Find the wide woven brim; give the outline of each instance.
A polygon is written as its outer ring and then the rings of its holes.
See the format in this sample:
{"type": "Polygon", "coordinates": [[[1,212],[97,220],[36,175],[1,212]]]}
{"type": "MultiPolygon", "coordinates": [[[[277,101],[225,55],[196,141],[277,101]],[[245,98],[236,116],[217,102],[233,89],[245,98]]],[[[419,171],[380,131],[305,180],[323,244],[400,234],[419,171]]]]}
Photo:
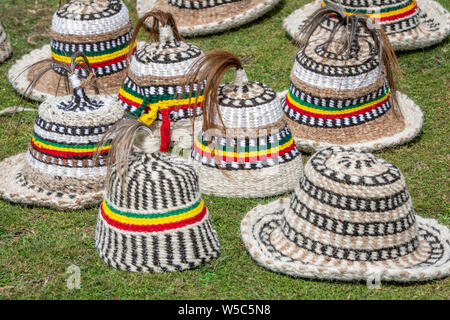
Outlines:
{"type": "MultiPolygon", "coordinates": [[[[435,1],[431,0],[416,0],[418,6],[421,10],[421,15],[426,13],[426,20],[432,19],[440,24],[438,30],[429,30],[423,19],[419,26],[410,31],[397,33],[393,34],[389,34],[389,39],[395,51],[407,50],[411,50],[428,47],[441,42],[450,34],[450,14],[444,7],[435,1]]],[[[298,40],[300,35],[299,30],[311,14],[321,7],[321,0],[316,0],[295,11],[285,19],[283,25],[285,29],[293,39],[298,40]]],[[[328,34],[324,32],[324,36],[328,34]]]]}
{"type": "Polygon", "coordinates": [[[7,59],[11,56],[12,52],[12,48],[10,43],[8,39],[7,39],[2,43],[0,45],[0,63],[4,62],[7,59]]]}
{"type": "Polygon", "coordinates": [[[285,163],[261,169],[247,170],[223,170],[207,166],[195,161],[194,165],[199,175],[200,183],[200,187],[202,194],[234,198],[260,198],[284,194],[293,190],[297,185],[299,180],[303,175],[303,165],[300,153],[295,159],[285,163]]]}
{"type": "MultiPolygon", "coordinates": [[[[399,109],[403,116],[404,126],[402,131],[398,132],[393,135],[380,137],[372,140],[366,140],[358,143],[340,144],[326,142],[317,140],[320,136],[318,133],[317,135],[311,134],[311,138],[295,137],[295,127],[297,123],[286,117],[294,135],[294,139],[298,148],[299,149],[305,152],[313,152],[331,146],[339,145],[358,148],[362,150],[371,152],[407,143],[415,138],[421,132],[423,125],[423,113],[420,107],[406,95],[399,92],[397,92],[397,100],[399,105],[399,109]]],[[[286,97],[287,91],[284,91],[282,96],[286,97]]],[[[386,124],[386,130],[389,125],[390,124],[386,124]]],[[[380,127],[378,131],[383,131],[380,127]]],[[[310,131],[314,133],[314,128],[310,131]]],[[[278,94],[280,97],[282,94],[278,94]]]]}
{"type": "Polygon", "coordinates": [[[142,233],[122,230],[108,224],[99,212],[96,228],[95,239],[96,247],[100,257],[109,265],[120,270],[135,272],[168,272],[188,270],[196,268],[203,264],[207,263],[218,256],[220,251],[220,244],[216,233],[213,228],[208,214],[200,221],[194,224],[176,229],[149,233],[142,233]]]}
{"type": "MultiPolygon", "coordinates": [[[[34,69],[28,67],[44,59],[51,59],[51,54],[50,45],[48,44],[40,48],[34,50],[17,60],[9,70],[8,73],[8,79],[11,84],[19,94],[24,95],[31,82],[29,75],[34,69]]],[[[41,79],[38,83],[37,88],[28,91],[26,98],[36,101],[43,101],[49,97],[54,97],[56,93],[60,96],[71,94],[71,92],[67,92],[64,83],[64,79],[57,73],[53,71],[48,71],[41,79]],[[55,91],[58,86],[58,92],[55,91]]],[[[121,72],[108,76],[97,78],[97,85],[101,88],[99,93],[106,94],[110,94],[116,97],[126,75],[125,69],[121,72]],[[112,79],[114,76],[114,80],[112,85],[109,83],[112,79]]],[[[95,92],[94,87],[89,87],[85,89],[88,94],[94,94],[95,92]]]]}
{"type": "Polygon", "coordinates": [[[288,207],[290,199],[284,198],[265,205],[261,205],[248,212],[241,223],[241,234],[244,244],[252,258],[260,265],[275,272],[297,277],[325,280],[364,281],[372,280],[406,282],[415,281],[424,281],[446,277],[450,274],[450,232],[446,226],[440,225],[437,221],[416,216],[420,244],[415,254],[415,259],[401,258],[379,262],[363,262],[344,260],[338,262],[334,259],[300,248],[282,236],[281,228],[284,212],[288,207]]]}
{"type": "Polygon", "coordinates": [[[22,181],[17,178],[21,173],[26,161],[25,157],[27,153],[21,153],[5,159],[0,164],[0,198],[12,202],[22,204],[49,207],[59,209],[75,210],[99,204],[103,196],[103,190],[92,192],[86,192],[82,194],[68,194],[63,191],[57,192],[46,190],[38,186],[22,181]]]}
{"type": "Polygon", "coordinates": [[[184,36],[192,36],[203,35],[221,32],[243,25],[257,19],[275,7],[281,0],[249,0],[239,3],[239,10],[231,10],[232,6],[238,5],[233,3],[221,5],[213,8],[199,10],[202,16],[200,19],[196,19],[195,24],[188,20],[193,18],[187,13],[189,9],[181,9],[171,5],[169,10],[164,6],[168,0],[137,0],[137,10],[139,17],[154,9],[159,9],[170,12],[175,18],[179,32],[184,36]]]}

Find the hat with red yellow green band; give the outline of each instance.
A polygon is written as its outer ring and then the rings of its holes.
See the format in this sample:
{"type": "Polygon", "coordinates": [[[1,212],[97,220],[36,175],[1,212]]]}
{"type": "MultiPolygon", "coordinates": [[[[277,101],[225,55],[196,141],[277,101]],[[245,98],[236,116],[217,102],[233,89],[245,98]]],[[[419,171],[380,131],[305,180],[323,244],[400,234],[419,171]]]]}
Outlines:
{"type": "MultiPolygon", "coordinates": [[[[188,129],[192,127],[191,120],[196,116],[201,115],[202,94],[197,101],[189,101],[189,86],[187,82],[189,69],[194,60],[204,54],[197,46],[185,42],[179,34],[173,17],[169,14],[159,11],[152,11],[143,16],[135,27],[133,39],[137,36],[140,28],[147,19],[153,19],[154,23],[153,29],[158,37],[157,41],[146,44],[132,55],[130,59],[130,66],[124,82],[120,89],[118,97],[126,111],[133,114],[146,124],[160,127],[161,137],[161,151],[166,151],[170,144],[171,132],[178,129],[188,129]]],[[[194,93],[202,89],[195,86],[194,93]]]]}
{"type": "MultiPolygon", "coordinates": [[[[321,6],[340,6],[346,15],[361,14],[367,15],[377,22],[382,25],[392,45],[395,50],[411,50],[428,47],[438,43],[444,40],[450,32],[450,14],[444,7],[437,2],[432,0],[371,0],[367,1],[353,0],[316,0],[295,11],[284,20],[284,27],[294,39],[298,39],[302,36],[300,31],[303,25],[311,14],[321,6]]],[[[322,30],[325,34],[331,30],[337,21],[332,19],[321,23],[322,30]]]]}
{"type": "Polygon", "coordinates": [[[207,207],[201,197],[197,173],[187,160],[164,153],[157,150],[143,149],[136,145],[129,151],[122,149],[125,139],[134,139],[133,133],[151,131],[146,125],[135,120],[125,120],[118,124],[117,130],[112,129],[116,136],[112,143],[113,148],[118,148],[113,153],[124,158],[111,159],[104,199],[99,209],[95,237],[95,244],[100,257],[109,265],[120,270],[139,272],[154,272],[181,271],[195,268],[219,256],[220,246],[217,235],[211,223],[207,207]]]}
{"type": "MultiPolygon", "coordinates": [[[[55,67],[53,72],[48,72],[30,92],[26,90],[34,77],[42,71],[42,65],[35,63],[41,60],[50,58],[56,62],[70,64],[72,54],[77,51],[83,52],[87,57],[97,79],[97,85],[101,92],[116,94],[122,83],[126,72],[128,51],[132,34],[132,27],[127,6],[120,0],[72,0],[64,4],[54,13],[51,26],[50,35],[51,39],[50,44],[34,50],[19,59],[11,68],[8,73],[9,80],[13,86],[19,93],[24,94],[30,99],[40,101],[47,97],[70,94],[60,80],[64,72],[61,68],[55,67]]],[[[87,75],[81,72],[80,76],[84,77],[87,75]]],[[[94,92],[90,87],[87,92],[94,92]]],[[[135,50],[134,43],[131,50],[135,50]]]]}
{"type": "MultiPolygon", "coordinates": [[[[78,209],[97,204],[101,201],[106,173],[106,159],[110,149],[110,143],[106,142],[101,147],[97,146],[106,132],[113,124],[124,117],[124,111],[118,102],[109,96],[97,95],[87,95],[83,89],[83,85],[73,67],[70,71],[69,78],[74,89],[72,95],[46,99],[39,107],[32,136],[27,151],[3,160],[0,164],[0,197],[11,202],[64,209],[78,209]],[[94,152],[98,152],[98,157],[94,159],[94,152]]],[[[77,59],[77,52],[72,59],[74,63],[77,59]]],[[[61,64],[61,68],[67,71],[68,67],[61,64]]]]}

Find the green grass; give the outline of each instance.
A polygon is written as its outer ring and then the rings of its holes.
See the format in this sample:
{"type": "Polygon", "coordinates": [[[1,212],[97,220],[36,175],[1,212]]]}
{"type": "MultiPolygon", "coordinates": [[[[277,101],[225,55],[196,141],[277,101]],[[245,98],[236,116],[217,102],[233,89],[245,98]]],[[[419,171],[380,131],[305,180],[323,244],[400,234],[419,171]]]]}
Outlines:
{"type": "MultiPolygon", "coordinates": [[[[25,207],[0,201],[0,298],[9,299],[310,299],[449,299],[450,279],[419,284],[405,285],[383,284],[380,290],[369,290],[364,283],[341,283],[296,279],[273,273],[255,264],[248,255],[241,241],[239,230],[240,222],[246,212],[256,205],[270,200],[244,200],[204,197],[221,242],[222,250],[218,259],[196,270],[178,273],[154,274],[134,274],[116,270],[107,266],[97,255],[93,239],[97,212],[95,208],[73,212],[63,212],[41,208],[25,207]],[[81,268],[81,289],[71,291],[66,288],[66,268],[73,263],[81,268]]],[[[403,73],[402,90],[420,105],[425,114],[425,122],[423,134],[410,144],[378,153],[380,156],[397,165],[404,173],[417,212],[423,216],[437,219],[442,223],[450,225],[449,210],[449,115],[449,59],[450,39],[430,49],[398,54],[403,73]]],[[[249,77],[267,84],[277,90],[285,89],[289,82],[289,76],[296,50],[281,26],[283,18],[306,2],[305,0],[284,0],[275,10],[258,21],[243,28],[218,35],[188,40],[207,50],[220,48],[236,53],[245,63],[249,77]]],[[[6,27],[14,48],[14,56],[0,67],[0,109],[17,104],[19,98],[6,79],[7,71],[14,61],[27,52],[49,42],[45,34],[58,1],[52,0],[43,8],[32,0],[2,0],[0,6],[0,19],[6,27]],[[27,37],[34,35],[30,40],[36,41],[36,45],[28,45],[27,37]]],[[[0,118],[0,159],[27,149],[35,114],[29,113],[23,116],[16,133],[7,128],[10,117],[0,118]]],[[[135,22],[134,0],[126,1],[135,22]]],[[[446,8],[450,8],[450,0],[440,1],[446,8]]],[[[145,38],[145,32],[141,32],[141,38],[145,38]]]]}

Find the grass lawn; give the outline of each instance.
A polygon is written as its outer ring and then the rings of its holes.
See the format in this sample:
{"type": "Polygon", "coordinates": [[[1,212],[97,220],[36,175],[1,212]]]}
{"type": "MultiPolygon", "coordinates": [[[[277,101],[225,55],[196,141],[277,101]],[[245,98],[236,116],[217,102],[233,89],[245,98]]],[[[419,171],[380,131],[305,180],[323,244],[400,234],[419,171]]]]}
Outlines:
{"type": "MultiPolygon", "coordinates": [[[[97,208],[72,212],[64,212],[34,207],[24,207],[0,201],[0,298],[7,299],[450,299],[450,278],[421,284],[403,285],[383,284],[379,290],[370,289],[363,283],[341,283],[296,279],[270,272],[253,262],[241,242],[239,227],[244,214],[259,203],[265,203],[273,199],[243,200],[204,196],[223,247],[219,258],[196,270],[176,273],[154,274],[138,274],[119,271],[109,267],[98,257],[94,243],[97,208]],[[65,269],[73,264],[81,267],[81,290],[67,290],[65,269]]],[[[450,39],[445,42],[432,48],[399,54],[398,58],[403,71],[402,90],[420,105],[425,114],[425,123],[422,135],[410,144],[377,154],[397,165],[405,175],[416,211],[422,216],[434,218],[450,227],[449,187],[450,149],[449,141],[449,105],[450,39]]],[[[282,27],[282,20],[294,10],[308,1],[302,0],[282,0],[280,5],[271,13],[244,28],[213,36],[189,39],[205,51],[218,48],[236,53],[245,63],[249,78],[263,82],[278,90],[286,89],[296,50],[282,27]]],[[[7,71],[14,61],[32,49],[49,42],[45,32],[49,28],[52,14],[57,8],[58,0],[37,1],[33,0],[2,0],[0,4],[0,20],[4,24],[14,49],[14,56],[0,66],[0,109],[17,104],[19,98],[7,80],[7,71]]],[[[28,113],[23,116],[16,133],[7,127],[11,117],[0,117],[0,160],[27,149],[35,114],[28,113]]],[[[136,23],[135,0],[126,0],[134,21],[136,23]]],[[[450,0],[439,0],[449,10],[450,0]]],[[[146,39],[143,30],[140,38],[146,39]]]]}

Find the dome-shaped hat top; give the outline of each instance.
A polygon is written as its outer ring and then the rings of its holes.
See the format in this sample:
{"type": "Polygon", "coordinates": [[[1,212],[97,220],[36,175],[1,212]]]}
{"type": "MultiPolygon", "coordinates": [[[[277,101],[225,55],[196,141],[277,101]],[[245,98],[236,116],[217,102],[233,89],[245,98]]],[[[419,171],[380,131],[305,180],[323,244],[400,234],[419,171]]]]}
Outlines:
{"type": "MultiPolygon", "coordinates": [[[[83,52],[88,58],[89,62],[97,77],[109,76],[118,73],[126,68],[126,59],[132,34],[131,33],[132,29],[128,10],[124,3],[120,0],[72,0],[58,9],[53,16],[51,30],[51,48],[52,58],[57,61],[65,63],[70,63],[70,58],[74,52],[79,51],[83,52]]],[[[63,73],[63,71],[56,69],[57,72],[63,73]]]]}
{"type": "Polygon", "coordinates": [[[220,248],[216,233],[211,224],[207,208],[202,200],[196,171],[186,160],[163,153],[147,153],[136,150],[129,155],[125,175],[122,169],[113,164],[106,188],[105,197],[99,211],[96,233],[96,245],[100,256],[113,267],[124,270],[149,272],[178,271],[193,268],[212,259],[218,255],[220,248]]]}
{"type": "Polygon", "coordinates": [[[449,274],[449,233],[448,228],[416,215],[403,176],[398,168],[384,160],[373,155],[350,147],[331,147],[322,150],[313,155],[304,168],[304,176],[288,202],[284,204],[278,201],[264,207],[265,214],[256,208],[247,214],[241,225],[244,242],[254,258],[273,270],[297,276],[328,279],[357,280],[367,279],[371,275],[383,280],[409,281],[443,277],[449,274]],[[258,246],[254,241],[258,243],[263,253],[258,255],[258,246]]]}
{"type": "Polygon", "coordinates": [[[120,105],[113,99],[106,96],[86,95],[77,76],[73,74],[71,78],[74,89],[73,95],[48,99],[40,105],[36,119],[33,134],[26,157],[27,163],[23,171],[24,180],[36,185],[44,187],[49,190],[55,190],[77,192],[83,192],[84,188],[91,189],[101,189],[103,185],[103,179],[106,173],[104,158],[107,154],[109,149],[108,145],[102,147],[98,161],[93,161],[92,156],[106,131],[116,122],[124,116],[124,112],[120,105]]]}

